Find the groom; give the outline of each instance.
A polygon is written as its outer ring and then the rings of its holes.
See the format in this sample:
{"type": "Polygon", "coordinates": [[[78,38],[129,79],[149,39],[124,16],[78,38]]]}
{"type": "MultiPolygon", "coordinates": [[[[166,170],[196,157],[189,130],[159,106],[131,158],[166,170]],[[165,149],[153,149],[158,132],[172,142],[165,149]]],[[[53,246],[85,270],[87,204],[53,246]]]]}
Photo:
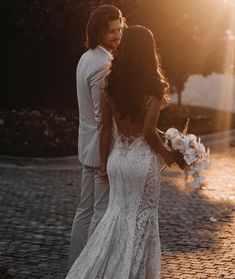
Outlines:
{"type": "Polygon", "coordinates": [[[70,268],[84,247],[88,239],[94,231],[97,225],[104,214],[107,207],[109,187],[107,179],[103,178],[98,175],[99,167],[99,137],[101,121],[100,108],[100,96],[103,79],[109,72],[113,56],[113,52],[120,42],[122,34],[122,30],[124,22],[121,11],[113,5],[102,5],[93,11],[90,16],[86,27],[87,47],[90,49],[82,55],[78,64],[76,73],[77,91],[79,110],[79,134],[78,145],[79,161],[83,164],[81,187],[81,198],[73,221],[69,257],[69,268],[70,268]]]}

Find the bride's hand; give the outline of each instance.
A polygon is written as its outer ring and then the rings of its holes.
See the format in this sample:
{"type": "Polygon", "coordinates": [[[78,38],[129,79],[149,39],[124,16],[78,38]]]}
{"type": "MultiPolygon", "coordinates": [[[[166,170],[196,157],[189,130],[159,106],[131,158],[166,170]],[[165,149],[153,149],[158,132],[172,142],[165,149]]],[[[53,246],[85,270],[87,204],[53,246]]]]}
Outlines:
{"type": "Polygon", "coordinates": [[[106,177],[107,176],[106,165],[102,164],[101,163],[98,175],[101,177],[106,177]]]}
{"type": "Polygon", "coordinates": [[[185,160],[183,158],[183,154],[178,151],[169,151],[167,150],[166,154],[165,152],[164,160],[166,164],[167,164],[170,168],[172,164],[175,163],[179,166],[180,169],[184,170],[185,166],[185,160]]]}
{"type": "Polygon", "coordinates": [[[174,152],[166,150],[165,149],[164,160],[165,162],[170,168],[171,166],[175,161],[175,157],[174,152]]]}
{"type": "Polygon", "coordinates": [[[174,151],[174,155],[176,164],[178,165],[180,169],[184,170],[185,166],[185,161],[183,157],[183,154],[178,151],[174,151]]]}

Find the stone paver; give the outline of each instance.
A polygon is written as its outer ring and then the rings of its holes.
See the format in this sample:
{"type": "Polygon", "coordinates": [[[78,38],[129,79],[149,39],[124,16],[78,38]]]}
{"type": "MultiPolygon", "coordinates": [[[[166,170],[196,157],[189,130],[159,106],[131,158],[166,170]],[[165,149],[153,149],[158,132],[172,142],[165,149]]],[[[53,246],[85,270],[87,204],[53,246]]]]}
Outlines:
{"type": "MultiPolygon", "coordinates": [[[[7,266],[11,275],[18,279],[29,278],[61,279],[65,277],[71,225],[79,198],[79,187],[81,175],[81,170],[79,165],[75,163],[64,165],[50,164],[46,166],[21,163],[14,164],[4,161],[0,166],[0,266],[7,266]]],[[[182,172],[175,168],[165,170],[162,179],[162,189],[159,210],[159,216],[162,251],[162,279],[200,279],[207,278],[212,279],[223,278],[230,279],[235,278],[235,184],[235,147],[225,148],[227,149],[212,152],[212,165],[205,173],[205,182],[201,190],[197,191],[188,190],[184,186],[182,172]]]]}
{"type": "Polygon", "coordinates": [[[182,176],[177,170],[164,173],[160,207],[161,240],[163,253],[163,278],[199,278],[208,278],[212,279],[227,278],[235,278],[235,172],[235,148],[230,147],[225,151],[214,151],[211,156],[212,164],[210,168],[204,172],[205,180],[202,189],[195,191],[185,189],[182,176]]]}

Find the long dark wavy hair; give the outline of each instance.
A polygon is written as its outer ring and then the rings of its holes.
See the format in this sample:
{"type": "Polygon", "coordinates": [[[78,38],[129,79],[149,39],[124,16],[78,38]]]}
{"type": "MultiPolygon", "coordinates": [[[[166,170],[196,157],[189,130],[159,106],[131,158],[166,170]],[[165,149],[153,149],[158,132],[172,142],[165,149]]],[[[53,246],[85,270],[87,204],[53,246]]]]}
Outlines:
{"type": "Polygon", "coordinates": [[[122,15],[122,13],[118,8],[113,5],[111,5],[105,4],[107,5],[102,5],[96,8],[90,15],[87,23],[86,30],[86,37],[85,46],[88,48],[93,49],[97,47],[101,42],[102,38],[105,34],[109,25],[110,20],[111,21],[120,20],[121,25],[124,26],[125,24],[125,19],[122,15]]]}
{"type": "Polygon", "coordinates": [[[115,57],[113,61],[111,71],[109,75],[106,79],[106,88],[109,99],[114,103],[115,107],[121,118],[129,117],[133,122],[142,110],[143,111],[145,96],[154,96],[161,100],[164,106],[168,103],[169,99],[168,97],[169,85],[161,69],[158,57],[156,52],[155,41],[152,32],[148,29],[139,25],[133,25],[135,26],[130,26],[124,31],[121,42],[116,51],[115,57]]]}

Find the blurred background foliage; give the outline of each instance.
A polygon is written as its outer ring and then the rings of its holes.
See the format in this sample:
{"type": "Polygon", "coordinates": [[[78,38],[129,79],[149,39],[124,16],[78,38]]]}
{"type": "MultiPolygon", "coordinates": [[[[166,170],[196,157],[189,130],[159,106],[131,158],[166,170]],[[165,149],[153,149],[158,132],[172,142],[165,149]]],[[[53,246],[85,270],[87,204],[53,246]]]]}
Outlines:
{"type": "Polygon", "coordinates": [[[84,45],[84,30],[90,12],[99,5],[107,3],[114,4],[121,9],[129,24],[141,24],[150,28],[154,33],[163,68],[168,77],[174,91],[181,92],[187,79],[191,74],[198,73],[205,75],[215,72],[222,73],[224,68],[223,64],[226,44],[224,38],[225,31],[228,27],[229,13],[229,6],[224,5],[223,0],[122,0],[112,1],[78,0],[0,0],[0,50],[1,72],[0,76],[1,88],[1,97],[0,108],[20,108],[24,107],[39,108],[49,108],[66,110],[77,109],[75,74],[76,66],[80,56],[85,50],[84,45]]]}

